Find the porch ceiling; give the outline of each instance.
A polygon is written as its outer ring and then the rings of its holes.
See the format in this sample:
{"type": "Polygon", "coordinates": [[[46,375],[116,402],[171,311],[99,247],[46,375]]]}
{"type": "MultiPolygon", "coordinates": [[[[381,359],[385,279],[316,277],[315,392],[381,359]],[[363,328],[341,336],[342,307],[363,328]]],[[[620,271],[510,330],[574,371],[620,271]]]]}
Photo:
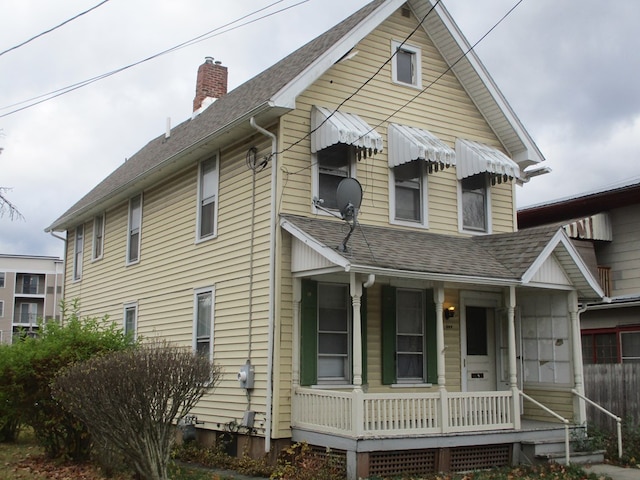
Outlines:
{"type": "Polygon", "coordinates": [[[298,248],[306,248],[308,261],[293,261],[293,273],[314,274],[316,269],[326,269],[330,265],[340,270],[465,283],[501,285],[525,285],[535,279],[538,287],[559,288],[552,281],[547,285],[540,284],[536,273],[552,254],[556,255],[565,273],[582,298],[594,299],[602,296],[596,280],[592,278],[577,252],[571,250],[571,243],[559,226],[540,227],[513,233],[468,237],[438,234],[427,232],[359,224],[348,241],[346,253],[338,250],[348,232],[343,222],[331,219],[312,218],[290,215],[280,215],[281,227],[298,240],[298,248]]]}

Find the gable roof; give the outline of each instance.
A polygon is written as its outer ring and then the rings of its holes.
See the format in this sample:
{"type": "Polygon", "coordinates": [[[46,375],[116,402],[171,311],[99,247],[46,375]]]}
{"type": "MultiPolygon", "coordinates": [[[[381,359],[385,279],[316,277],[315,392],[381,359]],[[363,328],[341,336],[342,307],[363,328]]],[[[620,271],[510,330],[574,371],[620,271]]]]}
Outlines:
{"type": "MultiPolygon", "coordinates": [[[[348,271],[461,283],[506,286],[530,286],[552,287],[541,283],[537,276],[542,266],[552,257],[560,266],[582,299],[600,299],[604,296],[601,288],[562,229],[555,226],[547,226],[511,233],[467,237],[365,225],[358,225],[349,239],[346,252],[341,252],[338,247],[342,244],[345,234],[342,223],[334,220],[287,215],[281,215],[280,226],[307,247],[337,267],[336,271],[348,271]]],[[[312,274],[312,270],[301,273],[312,274]]]]}
{"type": "MultiPolygon", "coordinates": [[[[48,227],[45,231],[63,231],[91,218],[96,214],[125,200],[132,195],[189,165],[227,143],[255,133],[248,123],[253,116],[261,124],[267,124],[294,108],[296,98],[338,60],[403,4],[406,0],[374,0],[334,27],[219,99],[196,117],[184,122],[172,129],[168,138],[163,135],[155,138],[107,177],[48,227]]],[[[509,153],[522,168],[544,160],[534,142],[523,127],[473,51],[458,61],[470,46],[441,2],[434,7],[431,0],[408,0],[407,3],[419,19],[426,18],[423,27],[473,100],[509,153]]]]}

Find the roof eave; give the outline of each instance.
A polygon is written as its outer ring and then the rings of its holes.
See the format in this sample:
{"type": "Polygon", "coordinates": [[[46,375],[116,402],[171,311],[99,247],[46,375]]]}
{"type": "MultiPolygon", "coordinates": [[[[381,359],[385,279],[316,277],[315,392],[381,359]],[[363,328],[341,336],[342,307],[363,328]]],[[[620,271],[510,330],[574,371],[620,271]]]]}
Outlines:
{"type": "Polygon", "coordinates": [[[240,137],[250,133],[249,119],[253,117],[259,122],[269,123],[289,111],[289,109],[275,106],[270,102],[265,102],[232,122],[208,134],[204,137],[152,167],[152,168],[133,178],[107,194],[79,209],[61,217],[45,229],[45,232],[64,231],[78,224],[91,218],[97,214],[115,206],[141,190],[150,186],[169,175],[178,171],[188,162],[197,160],[202,157],[202,148],[213,151],[220,146],[218,141],[223,137],[226,144],[232,136],[240,137]]]}

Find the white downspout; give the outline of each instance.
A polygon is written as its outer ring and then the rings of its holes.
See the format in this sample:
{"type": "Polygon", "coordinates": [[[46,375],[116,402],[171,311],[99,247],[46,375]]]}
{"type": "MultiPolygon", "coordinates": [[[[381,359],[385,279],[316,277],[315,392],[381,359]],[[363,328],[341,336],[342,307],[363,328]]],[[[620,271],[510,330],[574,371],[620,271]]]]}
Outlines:
{"type": "Polygon", "coordinates": [[[265,443],[265,452],[270,452],[271,445],[272,425],[273,393],[273,376],[275,321],[275,288],[276,280],[275,276],[276,248],[276,232],[277,224],[276,220],[277,168],[277,136],[256,124],[254,117],[250,117],[250,125],[260,133],[272,139],[271,158],[271,204],[270,237],[269,288],[268,325],[268,348],[267,381],[266,410],[265,443]]]}

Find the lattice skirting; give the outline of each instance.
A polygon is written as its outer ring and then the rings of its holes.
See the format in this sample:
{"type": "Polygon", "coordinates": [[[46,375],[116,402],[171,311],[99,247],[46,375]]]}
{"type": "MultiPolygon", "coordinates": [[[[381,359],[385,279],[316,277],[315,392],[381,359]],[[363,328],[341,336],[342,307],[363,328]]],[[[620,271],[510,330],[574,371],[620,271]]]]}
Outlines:
{"type": "Polygon", "coordinates": [[[478,446],[460,447],[452,448],[450,452],[450,471],[457,472],[487,469],[495,467],[501,467],[510,465],[511,461],[512,444],[505,445],[492,445],[478,446]]]}
{"type": "Polygon", "coordinates": [[[369,476],[388,477],[403,474],[407,474],[424,475],[434,473],[435,469],[436,451],[432,450],[416,450],[385,452],[373,452],[369,454],[369,476]]]}

